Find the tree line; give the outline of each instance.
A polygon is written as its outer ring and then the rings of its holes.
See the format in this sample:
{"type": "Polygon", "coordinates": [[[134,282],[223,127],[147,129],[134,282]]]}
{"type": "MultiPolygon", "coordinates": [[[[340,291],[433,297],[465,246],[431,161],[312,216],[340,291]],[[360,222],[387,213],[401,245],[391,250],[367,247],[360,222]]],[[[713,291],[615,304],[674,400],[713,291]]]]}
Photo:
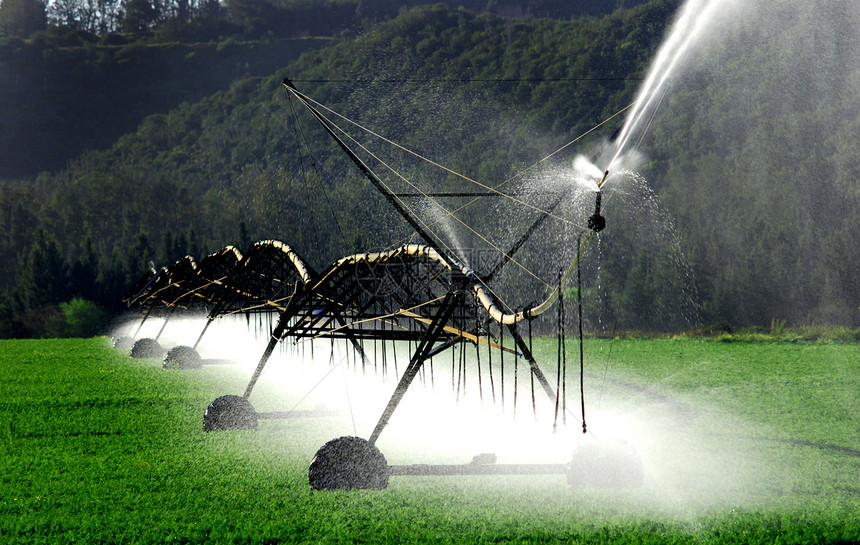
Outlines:
{"type": "MultiPolygon", "coordinates": [[[[294,36],[298,34],[327,35],[344,30],[357,30],[368,24],[396,16],[399,11],[423,4],[420,0],[247,0],[105,0],[4,0],[0,5],[0,36],[15,36],[24,38],[50,27],[68,32],[79,32],[93,34],[158,32],[161,39],[199,39],[203,36],[241,35],[245,38],[259,38],[267,34],[294,36]]],[[[446,2],[451,8],[460,7],[474,11],[519,17],[542,17],[565,18],[584,15],[601,16],[615,10],[640,4],[645,0],[598,0],[582,1],[556,0],[459,0],[446,2]]]]}

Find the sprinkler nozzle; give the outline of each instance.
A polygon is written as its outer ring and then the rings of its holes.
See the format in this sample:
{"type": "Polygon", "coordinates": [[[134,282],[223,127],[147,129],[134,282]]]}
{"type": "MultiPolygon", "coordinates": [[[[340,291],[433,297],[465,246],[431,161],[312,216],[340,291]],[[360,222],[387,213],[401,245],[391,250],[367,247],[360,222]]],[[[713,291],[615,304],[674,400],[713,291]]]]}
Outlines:
{"type": "Polygon", "coordinates": [[[602,187],[606,180],[609,174],[609,170],[607,169],[604,173],[602,177],[599,181],[597,185],[598,185],[598,188],[602,188],[602,187]]]}

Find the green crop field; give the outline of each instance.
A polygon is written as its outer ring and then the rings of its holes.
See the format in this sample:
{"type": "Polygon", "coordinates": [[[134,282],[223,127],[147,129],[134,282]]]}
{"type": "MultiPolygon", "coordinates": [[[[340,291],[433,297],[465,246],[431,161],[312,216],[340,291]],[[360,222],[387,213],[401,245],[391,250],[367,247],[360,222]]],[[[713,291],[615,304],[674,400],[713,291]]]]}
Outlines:
{"type": "MultiPolygon", "coordinates": [[[[316,448],[336,436],[352,433],[325,419],[262,420],[258,431],[203,433],[201,417],[208,403],[221,394],[242,392],[250,372],[246,365],[212,365],[196,371],[162,371],[159,360],[133,360],[103,339],[0,341],[0,465],[0,543],[244,543],[349,542],[794,543],[860,543],[860,346],[856,343],[719,342],[714,340],[595,340],[587,342],[586,407],[595,431],[616,417],[641,454],[646,473],[644,486],[630,490],[571,489],[562,476],[392,477],[387,491],[314,492],[307,485],[307,465],[316,448]]],[[[392,463],[408,463],[408,456],[383,445],[379,446],[392,463]]],[[[576,376],[570,403],[579,408],[578,366],[576,376]]],[[[537,343],[538,352],[551,353],[553,348],[537,343]]],[[[296,400],[284,398],[282,408],[293,406],[296,400]]],[[[564,433],[577,433],[578,422],[564,433]]]]}

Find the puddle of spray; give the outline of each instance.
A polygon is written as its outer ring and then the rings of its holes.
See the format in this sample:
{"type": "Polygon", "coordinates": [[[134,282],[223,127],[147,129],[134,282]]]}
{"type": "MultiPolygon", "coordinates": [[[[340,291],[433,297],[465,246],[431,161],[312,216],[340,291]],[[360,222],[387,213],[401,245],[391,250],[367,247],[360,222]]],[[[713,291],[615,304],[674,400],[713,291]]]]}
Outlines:
{"type": "Polygon", "coordinates": [[[627,404],[620,397],[609,401],[614,407],[588,419],[591,432],[597,441],[622,441],[633,446],[643,461],[644,485],[636,494],[651,501],[654,507],[671,512],[696,512],[705,509],[744,504],[750,497],[750,490],[756,486],[753,468],[758,465],[752,452],[740,442],[728,442],[709,433],[729,420],[711,414],[707,408],[690,403],[642,400],[630,401],[628,396],[627,404]]]}

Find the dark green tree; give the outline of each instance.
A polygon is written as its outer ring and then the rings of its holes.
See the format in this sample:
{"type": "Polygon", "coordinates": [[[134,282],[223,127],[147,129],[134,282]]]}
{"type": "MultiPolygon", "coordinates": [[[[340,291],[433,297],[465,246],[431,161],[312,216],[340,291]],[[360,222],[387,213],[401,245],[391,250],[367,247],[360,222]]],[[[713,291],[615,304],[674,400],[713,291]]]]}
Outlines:
{"type": "Polygon", "coordinates": [[[141,32],[150,29],[158,22],[161,17],[161,11],[160,4],[155,0],[124,0],[122,7],[122,14],[120,24],[120,28],[126,32],[141,32]]]}
{"type": "Polygon", "coordinates": [[[84,241],[81,253],[77,260],[71,264],[69,272],[69,292],[90,301],[95,300],[99,297],[97,280],[98,270],[98,257],[93,246],[92,239],[88,236],[84,241]]]}
{"type": "Polygon", "coordinates": [[[0,36],[26,38],[34,32],[45,29],[47,24],[46,4],[39,0],[3,0],[0,4],[0,36]]]}
{"type": "Polygon", "coordinates": [[[132,245],[128,247],[126,254],[126,263],[124,268],[126,275],[125,282],[129,286],[141,276],[148,268],[153,258],[153,253],[149,241],[148,235],[141,231],[137,236],[135,241],[132,245]]]}
{"type": "Polygon", "coordinates": [[[17,284],[14,294],[16,299],[12,305],[13,319],[20,324],[14,328],[24,332],[24,336],[38,337],[43,336],[57,336],[62,334],[62,318],[58,304],[68,296],[68,268],[55,239],[40,228],[35,233],[34,244],[17,274],[17,284]]]}
{"type": "Polygon", "coordinates": [[[64,319],[65,330],[64,331],[64,336],[84,338],[94,336],[102,332],[106,325],[108,316],[106,311],[94,302],[84,299],[76,297],[67,302],[61,303],[59,306],[64,319]]]}
{"type": "Polygon", "coordinates": [[[84,13],[83,15],[82,10],[83,6],[79,0],[54,0],[47,8],[46,12],[47,18],[49,23],[64,30],[87,30],[84,13]]]}
{"type": "Polygon", "coordinates": [[[272,28],[272,22],[276,15],[276,11],[272,3],[267,0],[227,0],[226,5],[229,17],[232,21],[238,25],[250,36],[259,36],[272,28]]]}
{"type": "Polygon", "coordinates": [[[40,228],[36,230],[33,246],[18,273],[17,291],[25,308],[37,308],[42,305],[55,304],[64,300],[68,294],[68,269],[55,238],[40,228]]]}

